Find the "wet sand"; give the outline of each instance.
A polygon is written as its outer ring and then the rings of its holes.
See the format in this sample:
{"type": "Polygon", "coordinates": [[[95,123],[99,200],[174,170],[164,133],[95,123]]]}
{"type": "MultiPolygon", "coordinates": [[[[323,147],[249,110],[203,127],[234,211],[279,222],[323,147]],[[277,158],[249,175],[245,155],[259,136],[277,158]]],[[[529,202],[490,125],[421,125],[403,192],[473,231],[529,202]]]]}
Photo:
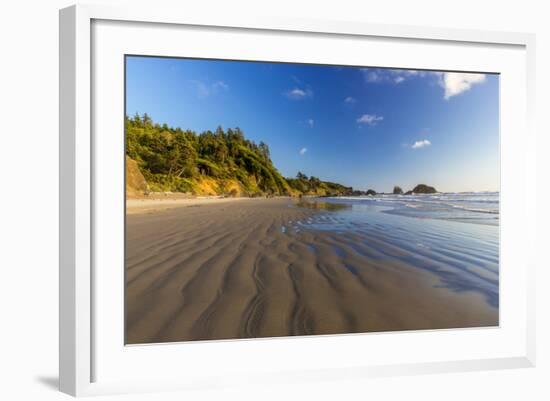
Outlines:
{"type": "Polygon", "coordinates": [[[295,221],[305,221],[319,210],[295,207],[291,199],[247,199],[185,203],[172,208],[142,207],[138,209],[130,207],[126,224],[126,343],[131,344],[183,341],[407,330],[493,326],[498,324],[498,309],[489,305],[483,295],[475,291],[453,291],[442,285],[442,276],[435,270],[426,269],[404,262],[401,256],[409,251],[358,233],[339,233],[310,229],[294,230],[289,228],[295,221]]]}

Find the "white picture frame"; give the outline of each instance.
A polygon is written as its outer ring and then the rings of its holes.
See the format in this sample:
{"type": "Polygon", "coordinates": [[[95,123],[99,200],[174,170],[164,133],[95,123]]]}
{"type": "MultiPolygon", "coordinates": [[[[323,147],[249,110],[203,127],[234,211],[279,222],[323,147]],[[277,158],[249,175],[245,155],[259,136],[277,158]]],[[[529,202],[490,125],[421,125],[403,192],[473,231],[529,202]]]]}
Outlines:
{"type": "MultiPolygon", "coordinates": [[[[515,334],[504,339],[494,351],[472,353],[464,358],[422,361],[411,355],[407,362],[384,362],[383,358],[373,363],[361,363],[359,354],[356,360],[341,360],[332,367],[330,347],[336,348],[343,341],[359,345],[366,340],[364,336],[331,336],[309,340],[295,339],[232,341],[203,343],[200,349],[185,348],[190,357],[189,364],[201,353],[208,355],[208,347],[219,350],[239,347],[241,353],[264,352],[268,347],[282,353],[287,347],[299,353],[299,348],[315,354],[321,340],[328,350],[327,360],[289,370],[284,368],[284,360],[274,368],[241,374],[238,368],[234,374],[226,374],[221,370],[210,376],[199,369],[188,374],[184,380],[176,376],[163,379],[156,377],[118,377],[112,374],[103,381],[95,359],[106,360],[107,348],[95,341],[106,332],[97,333],[96,326],[103,318],[101,306],[95,307],[94,293],[102,282],[94,273],[94,264],[104,256],[95,254],[94,243],[101,211],[97,212],[95,157],[99,151],[93,137],[94,111],[92,78],[97,64],[94,58],[105,40],[93,41],[94,24],[106,23],[107,29],[117,23],[137,24],[132,28],[127,25],[115,28],[120,31],[135,29],[136,36],[146,26],[157,26],[160,37],[171,33],[166,30],[190,27],[278,35],[354,39],[369,38],[388,41],[412,41],[459,48],[493,47],[497,49],[512,49],[511,56],[525,75],[515,77],[514,83],[521,94],[518,105],[525,108],[503,130],[503,167],[518,162],[519,166],[514,176],[504,175],[508,168],[503,170],[503,202],[507,194],[504,188],[521,181],[535,189],[535,134],[532,126],[534,106],[534,36],[529,34],[477,31],[406,26],[375,25],[361,22],[302,20],[249,16],[234,20],[210,16],[189,15],[183,10],[169,10],[152,7],[113,8],[108,6],[80,5],[60,10],[60,328],[60,390],[74,396],[127,392],[206,388],[251,382],[290,382],[298,380],[327,380],[331,378],[359,378],[377,376],[510,368],[535,366],[534,312],[534,272],[536,260],[530,258],[529,248],[534,242],[536,213],[533,190],[526,194],[510,194],[508,212],[504,208],[502,214],[509,220],[502,230],[515,226],[522,229],[524,239],[510,259],[525,253],[518,270],[522,273],[515,282],[520,287],[514,296],[519,297],[516,327],[503,325],[489,333],[473,330],[446,334],[448,341],[471,341],[465,337],[487,336],[487,341],[494,341],[495,332],[510,330],[515,334]],[[512,126],[521,130],[521,142],[507,130],[512,126]],[[509,344],[511,352],[504,351],[509,344]]],[[[429,333],[405,333],[390,341],[405,341],[403,336],[418,337],[425,343],[441,335],[441,331],[429,333]]],[[[163,349],[151,358],[168,358],[176,349],[153,345],[147,347],[146,353],[154,355],[156,346],[163,349]]],[[[134,363],[145,357],[144,352],[133,351],[131,359],[134,363]]],[[[119,34],[112,41],[114,47],[128,39],[119,34]]],[[[387,334],[368,337],[373,341],[381,341],[387,334]]],[[[114,206],[122,210],[122,202],[114,206]]],[[[508,111],[511,104],[500,110],[508,111]]]]}

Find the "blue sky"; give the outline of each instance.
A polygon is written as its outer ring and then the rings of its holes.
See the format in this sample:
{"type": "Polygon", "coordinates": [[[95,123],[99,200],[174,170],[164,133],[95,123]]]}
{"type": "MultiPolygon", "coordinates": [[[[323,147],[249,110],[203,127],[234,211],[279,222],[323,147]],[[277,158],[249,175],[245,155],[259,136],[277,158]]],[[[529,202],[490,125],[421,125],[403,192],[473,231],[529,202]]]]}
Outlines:
{"type": "Polygon", "coordinates": [[[156,122],[201,132],[221,126],[225,129],[239,127],[250,140],[263,141],[269,145],[273,162],[284,176],[295,176],[297,171],[364,190],[371,188],[379,192],[390,192],[395,184],[407,190],[422,182],[434,186],[441,191],[468,191],[499,190],[499,96],[498,75],[312,65],[141,57],[127,57],[126,84],[126,114],[147,113],[156,122]]]}

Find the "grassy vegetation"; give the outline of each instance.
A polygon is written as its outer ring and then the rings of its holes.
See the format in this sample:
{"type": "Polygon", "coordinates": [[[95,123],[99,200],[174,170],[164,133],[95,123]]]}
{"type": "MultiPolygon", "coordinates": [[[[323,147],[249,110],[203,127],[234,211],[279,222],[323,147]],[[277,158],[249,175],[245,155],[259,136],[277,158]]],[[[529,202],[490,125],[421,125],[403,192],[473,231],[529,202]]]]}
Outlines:
{"type": "Polygon", "coordinates": [[[136,162],[152,192],[183,192],[200,195],[253,196],[304,195],[331,196],[352,194],[354,189],[335,183],[325,182],[315,177],[309,177],[299,172],[296,178],[283,178],[272,162],[268,145],[262,142],[258,144],[245,138],[244,134],[239,128],[223,130],[220,126],[215,132],[208,131],[198,134],[193,131],[156,124],[146,114],[125,118],[126,144],[126,155],[136,162]]]}

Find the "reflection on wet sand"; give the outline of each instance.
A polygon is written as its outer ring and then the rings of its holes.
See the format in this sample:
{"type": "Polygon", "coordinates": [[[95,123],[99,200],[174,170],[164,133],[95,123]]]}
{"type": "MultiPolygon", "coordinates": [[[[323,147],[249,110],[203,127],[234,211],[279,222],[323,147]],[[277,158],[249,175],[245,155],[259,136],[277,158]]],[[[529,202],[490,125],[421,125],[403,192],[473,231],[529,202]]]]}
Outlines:
{"type": "MultiPolygon", "coordinates": [[[[345,244],[355,251],[368,258],[374,258],[380,261],[398,260],[414,267],[428,271],[436,275],[440,281],[436,286],[461,293],[474,292],[482,295],[488,304],[497,309],[499,304],[498,243],[498,227],[483,224],[475,225],[453,221],[431,220],[419,220],[411,217],[381,213],[385,208],[322,200],[310,199],[296,204],[297,206],[312,209],[341,212],[334,214],[330,213],[318,214],[301,223],[301,230],[305,227],[330,233],[336,233],[334,240],[345,244]],[[376,249],[366,254],[359,244],[374,244],[376,249]]],[[[333,251],[340,256],[344,253],[341,248],[334,246],[333,251]]]]}
{"type": "Polygon", "coordinates": [[[300,201],[296,202],[296,206],[310,209],[330,211],[335,211],[347,209],[351,208],[351,205],[343,203],[338,203],[323,201],[316,198],[309,199],[305,198],[301,198],[300,201]]]}

